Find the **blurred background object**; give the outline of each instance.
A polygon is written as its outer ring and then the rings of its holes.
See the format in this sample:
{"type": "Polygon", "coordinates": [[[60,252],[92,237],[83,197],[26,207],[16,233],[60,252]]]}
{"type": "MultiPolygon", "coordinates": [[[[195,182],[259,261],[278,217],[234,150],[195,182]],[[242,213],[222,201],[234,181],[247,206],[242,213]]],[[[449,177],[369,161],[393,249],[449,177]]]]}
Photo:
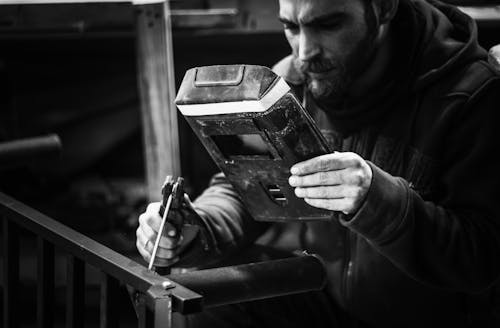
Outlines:
{"type": "MultiPolygon", "coordinates": [[[[50,163],[34,162],[27,165],[5,167],[0,172],[0,189],[46,214],[126,255],[136,258],[135,233],[138,215],[144,210],[148,200],[140,89],[138,55],[139,44],[137,22],[138,15],[151,15],[153,20],[158,13],[141,12],[141,7],[127,3],[15,4],[16,0],[0,1],[0,143],[43,135],[56,134],[64,146],[58,158],[50,163]]],[[[260,0],[170,0],[171,13],[174,77],[176,90],[186,70],[193,67],[215,64],[253,64],[271,66],[290,52],[277,16],[278,1],[260,0]]],[[[186,189],[194,198],[202,191],[217,168],[182,117],[178,116],[181,172],[186,181],[186,189]]],[[[500,42],[500,1],[447,1],[458,5],[478,21],[480,43],[487,49],[500,42]]],[[[34,267],[34,260],[28,257],[34,245],[27,245],[25,267],[34,267]]],[[[157,182],[159,188],[164,178],[157,182]]]]}
{"type": "MultiPolygon", "coordinates": [[[[0,172],[0,188],[71,226],[83,231],[102,232],[103,236],[120,236],[109,241],[117,247],[134,252],[133,238],[130,234],[135,230],[137,214],[143,210],[148,198],[145,174],[145,155],[141,120],[139,82],[137,19],[141,6],[134,6],[129,3],[75,3],[71,4],[0,5],[0,141],[56,133],[65,145],[59,161],[40,170],[35,166],[13,168],[0,172]]],[[[173,41],[173,57],[175,88],[179,85],[185,71],[195,66],[218,64],[244,63],[271,66],[290,51],[277,16],[278,1],[258,0],[172,0],[170,4],[173,41]]],[[[210,177],[217,169],[182,118],[178,118],[181,169],[189,192],[194,198],[205,187],[210,177]]],[[[449,1],[459,5],[478,20],[480,41],[486,49],[500,42],[500,1],[449,1]]],[[[159,15],[149,12],[144,15],[159,15]]]]}
{"type": "MultiPolygon", "coordinates": [[[[147,188],[145,180],[145,154],[141,121],[138,62],[138,40],[136,23],[141,7],[125,3],[75,3],[71,4],[0,5],[0,141],[52,133],[57,133],[65,145],[60,161],[40,170],[32,166],[0,171],[0,188],[74,227],[84,231],[100,231],[107,236],[116,231],[134,232],[136,215],[142,211],[147,201],[147,188]]],[[[175,89],[179,84],[185,71],[191,67],[214,64],[244,63],[271,66],[290,51],[277,18],[277,1],[257,0],[172,0],[170,4],[173,41],[173,54],[175,89]]],[[[216,168],[183,119],[179,118],[180,161],[187,188],[193,197],[199,194],[216,168]]],[[[451,1],[478,20],[480,41],[486,49],[499,42],[500,1],[451,1]]],[[[119,247],[133,251],[132,236],[119,234],[119,247]]]]}
{"type": "MultiPolygon", "coordinates": [[[[139,45],[137,22],[142,7],[124,3],[74,3],[72,4],[0,4],[0,142],[52,133],[56,133],[65,145],[59,159],[42,168],[36,165],[8,168],[0,172],[0,189],[56,219],[90,236],[119,251],[135,256],[135,232],[138,216],[144,209],[148,201],[144,144],[141,120],[140,78],[138,61],[139,45]]],[[[187,69],[196,66],[226,63],[247,63],[271,66],[288,52],[288,46],[282,34],[281,25],[276,18],[277,2],[261,0],[257,1],[223,0],[191,1],[171,1],[175,89],[187,69]]],[[[185,122],[179,117],[180,160],[188,191],[194,198],[206,185],[211,175],[218,169],[185,122]]]]}

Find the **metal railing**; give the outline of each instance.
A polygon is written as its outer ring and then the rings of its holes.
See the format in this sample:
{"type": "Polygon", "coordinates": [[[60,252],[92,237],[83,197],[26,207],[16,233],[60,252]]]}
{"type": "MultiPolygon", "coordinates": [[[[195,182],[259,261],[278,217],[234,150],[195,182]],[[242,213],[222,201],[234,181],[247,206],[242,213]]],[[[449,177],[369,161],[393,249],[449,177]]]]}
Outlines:
{"type": "Polygon", "coordinates": [[[139,327],[171,327],[171,307],[176,306],[184,312],[201,310],[201,296],[149,270],[143,266],[21,203],[0,192],[0,213],[3,223],[3,327],[17,327],[21,311],[18,307],[20,229],[25,229],[34,233],[37,239],[37,322],[40,327],[54,327],[52,314],[54,283],[54,247],[59,248],[67,254],[66,327],[83,327],[84,320],[82,316],[85,292],[85,265],[89,264],[103,272],[101,281],[100,328],[116,326],[119,314],[113,306],[113,299],[121,282],[128,285],[136,291],[135,296],[139,327]]]}
{"type": "Polygon", "coordinates": [[[53,307],[54,303],[54,278],[55,248],[64,252],[67,256],[66,307],[66,327],[84,327],[83,311],[85,290],[85,266],[90,265],[100,270],[100,314],[99,323],[101,328],[118,327],[119,309],[115,306],[120,284],[127,285],[134,293],[133,300],[138,320],[138,328],[157,327],[168,328],[172,326],[172,312],[187,314],[198,312],[205,308],[321,289],[325,285],[326,275],[322,260],[312,255],[307,255],[278,260],[228,267],[195,271],[168,276],[161,276],[142,265],[122,255],[16,200],[0,192],[0,215],[3,227],[3,328],[18,327],[19,317],[24,309],[20,309],[18,299],[20,253],[19,248],[21,228],[34,233],[37,239],[37,327],[54,327],[53,307]]]}

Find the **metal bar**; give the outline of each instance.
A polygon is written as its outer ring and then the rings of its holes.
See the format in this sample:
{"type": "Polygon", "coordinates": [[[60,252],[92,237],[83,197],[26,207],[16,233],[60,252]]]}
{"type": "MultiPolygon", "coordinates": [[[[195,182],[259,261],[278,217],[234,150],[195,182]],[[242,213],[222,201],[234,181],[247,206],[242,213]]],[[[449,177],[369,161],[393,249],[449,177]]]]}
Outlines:
{"type": "Polygon", "coordinates": [[[14,328],[19,326],[18,317],[19,319],[19,311],[17,299],[17,295],[19,290],[19,229],[16,224],[4,215],[2,215],[3,223],[3,327],[10,328],[14,328]]]}
{"type": "Polygon", "coordinates": [[[55,286],[54,277],[54,266],[55,264],[54,249],[53,245],[49,243],[40,237],[37,237],[37,253],[38,251],[37,260],[37,328],[50,328],[54,326],[54,290],[55,286]]]}
{"type": "Polygon", "coordinates": [[[149,328],[154,327],[153,312],[148,308],[146,299],[145,295],[141,294],[137,294],[136,299],[137,297],[137,304],[136,304],[138,315],[138,328],[149,328]]]}
{"type": "Polygon", "coordinates": [[[153,286],[148,290],[149,298],[153,300],[153,310],[152,317],[154,324],[154,328],[171,328],[172,324],[172,302],[171,295],[172,289],[168,286],[153,286]]]}
{"type": "Polygon", "coordinates": [[[101,272],[100,307],[100,328],[114,328],[118,327],[119,310],[117,307],[120,301],[118,298],[118,296],[120,285],[118,280],[111,276],[107,274],[101,272]]]}
{"type": "Polygon", "coordinates": [[[172,27],[175,28],[228,28],[233,28],[237,26],[238,20],[238,9],[234,8],[216,8],[214,9],[191,9],[171,10],[172,27]]]}
{"type": "MultiPolygon", "coordinates": [[[[251,264],[195,271],[167,276],[178,284],[203,295],[204,307],[211,307],[237,303],[291,294],[322,289],[326,283],[326,271],[322,261],[314,255],[306,255],[297,257],[251,264]]],[[[179,300],[174,296],[174,311],[181,312],[177,308],[183,304],[175,304],[179,300]]],[[[174,287],[173,294],[177,295],[174,287]]]]}
{"type": "Polygon", "coordinates": [[[163,232],[166,222],[170,209],[172,202],[172,195],[171,193],[168,197],[167,203],[165,207],[164,211],[159,230],[157,233],[157,235],[156,239],[148,266],[148,270],[152,270],[156,257],[156,255],[163,232]]]}
{"type": "Polygon", "coordinates": [[[154,328],[172,328],[172,301],[170,297],[162,298],[156,299],[154,309],[154,328]]]}
{"type": "Polygon", "coordinates": [[[493,5],[475,6],[458,6],[458,9],[471,17],[479,23],[484,22],[498,22],[500,18],[500,5],[493,5]]]}
{"type": "Polygon", "coordinates": [[[168,279],[148,270],[145,266],[138,263],[66,226],[55,220],[0,192],[0,211],[4,211],[9,217],[22,227],[45,239],[56,247],[62,249],[80,259],[85,259],[85,262],[93,266],[144,293],[153,285],[159,285],[172,282],[168,279]]]}
{"type": "Polygon", "coordinates": [[[175,86],[172,37],[171,32],[171,20],[169,2],[164,3],[138,6],[136,10],[138,83],[140,92],[142,125],[146,166],[146,176],[149,200],[155,200],[160,194],[160,185],[157,181],[162,181],[166,175],[181,176],[177,111],[174,103],[175,95],[175,86]]]}
{"type": "MultiPolygon", "coordinates": [[[[17,224],[39,236],[52,244],[77,258],[82,259],[87,263],[114,277],[123,283],[131,286],[139,292],[146,293],[152,286],[159,286],[171,288],[175,285],[172,281],[149,270],[144,266],[126,257],[66,226],[46,216],[18,201],[0,192],[0,213],[4,213],[17,224]]],[[[202,303],[202,296],[179,285],[171,292],[175,298],[181,300],[178,308],[200,311],[202,303]]],[[[147,306],[154,309],[154,299],[148,299],[147,306]]]]}
{"type": "Polygon", "coordinates": [[[61,142],[58,136],[54,134],[51,135],[17,140],[0,143],[0,168],[13,167],[24,164],[32,164],[30,162],[53,157],[59,154],[61,149],[61,142]]]}
{"type": "Polygon", "coordinates": [[[85,283],[85,263],[81,260],[71,255],[67,255],[67,283],[66,298],[66,328],[83,328],[84,311],[85,283]]]}
{"type": "Polygon", "coordinates": [[[2,5],[29,5],[34,4],[32,5],[41,4],[61,4],[82,3],[130,3],[134,4],[151,3],[158,3],[166,0],[2,0],[2,5]]]}

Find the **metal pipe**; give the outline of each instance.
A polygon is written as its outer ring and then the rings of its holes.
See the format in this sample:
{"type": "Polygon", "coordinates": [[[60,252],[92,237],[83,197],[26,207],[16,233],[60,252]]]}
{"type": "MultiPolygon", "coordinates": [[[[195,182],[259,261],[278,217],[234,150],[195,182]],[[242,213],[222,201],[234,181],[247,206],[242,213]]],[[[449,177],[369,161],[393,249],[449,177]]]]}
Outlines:
{"type": "Polygon", "coordinates": [[[55,270],[55,255],[54,246],[39,236],[37,238],[37,328],[50,328],[54,326],[54,314],[55,278],[54,274],[55,270]]]}
{"type": "Polygon", "coordinates": [[[11,222],[0,214],[0,219],[3,219],[3,240],[2,244],[3,260],[3,318],[2,323],[4,327],[18,327],[19,323],[19,314],[22,313],[18,300],[20,282],[19,269],[19,228],[15,223],[11,222]]]}
{"type": "Polygon", "coordinates": [[[58,156],[62,148],[60,138],[54,134],[45,136],[14,140],[15,141],[0,142],[0,168],[5,168],[14,167],[27,164],[31,164],[34,160],[49,159],[58,156]]]}
{"type": "Polygon", "coordinates": [[[204,307],[212,307],[292,294],[322,289],[326,282],[326,272],[322,260],[314,255],[305,255],[291,258],[234,266],[188,272],[181,274],[174,274],[167,276],[171,280],[203,296],[204,307]]]}
{"type": "Polygon", "coordinates": [[[67,274],[66,305],[66,328],[84,328],[84,314],[82,310],[84,307],[85,301],[85,262],[69,254],[67,256],[67,274]]]}

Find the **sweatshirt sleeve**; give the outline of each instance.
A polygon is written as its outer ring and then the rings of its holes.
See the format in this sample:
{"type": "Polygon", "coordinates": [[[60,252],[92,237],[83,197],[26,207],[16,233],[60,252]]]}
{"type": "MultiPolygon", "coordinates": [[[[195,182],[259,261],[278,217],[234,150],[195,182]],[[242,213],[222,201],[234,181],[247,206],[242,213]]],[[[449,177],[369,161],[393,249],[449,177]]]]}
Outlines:
{"type": "Polygon", "coordinates": [[[461,292],[479,292],[491,286],[500,276],[500,200],[499,196],[500,174],[495,152],[500,151],[500,95],[500,80],[497,79],[468,99],[458,118],[459,125],[454,126],[445,149],[444,168],[439,179],[444,191],[444,196],[435,201],[425,200],[402,178],[390,175],[370,162],[373,173],[372,184],[364,204],[350,220],[341,220],[342,224],[367,240],[371,245],[403,271],[417,280],[430,285],[461,292]]]}
{"type": "Polygon", "coordinates": [[[209,247],[209,256],[213,259],[221,258],[255,241],[258,236],[263,233],[268,226],[267,223],[258,222],[253,219],[245,208],[244,204],[236,191],[222,173],[217,173],[212,179],[209,186],[194,202],[195,209],[203,222],[204,230],[209,247]]]}

